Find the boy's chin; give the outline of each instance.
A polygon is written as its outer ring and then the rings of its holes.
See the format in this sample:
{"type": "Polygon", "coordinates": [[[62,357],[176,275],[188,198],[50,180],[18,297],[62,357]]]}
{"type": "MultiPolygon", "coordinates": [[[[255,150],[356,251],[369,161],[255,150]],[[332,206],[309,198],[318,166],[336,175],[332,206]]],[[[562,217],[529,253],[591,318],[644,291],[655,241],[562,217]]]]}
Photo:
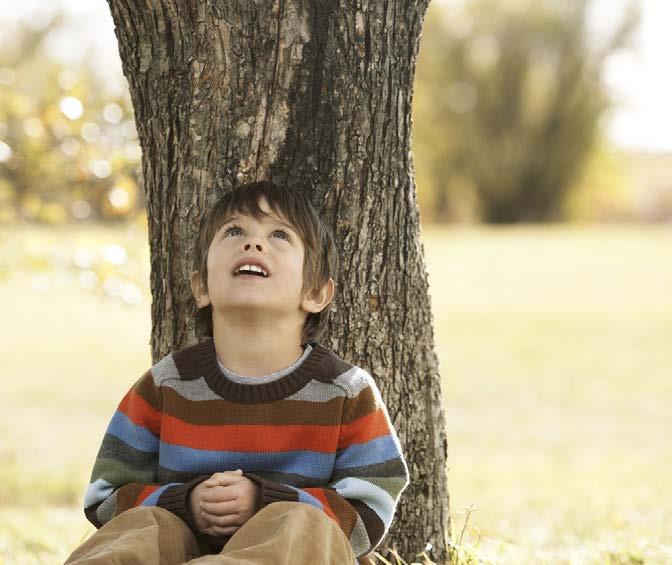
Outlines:
{"type": "Polygon", "coordinates": [[[304,319],[307,312],[300,310],[300,305],[297,304],[294,310],[288,310],[287,304],[271,304],[260,299],[258,302],[248,301],[237,303],[231,303],[217,310],[221,318],[231,321],[238,320],[244,323],[256,318],[262,320],[266,323],[271,322],[275,320],[279,321],[295,315],[296,312],[300,312],[300,316],[304,319]]]}

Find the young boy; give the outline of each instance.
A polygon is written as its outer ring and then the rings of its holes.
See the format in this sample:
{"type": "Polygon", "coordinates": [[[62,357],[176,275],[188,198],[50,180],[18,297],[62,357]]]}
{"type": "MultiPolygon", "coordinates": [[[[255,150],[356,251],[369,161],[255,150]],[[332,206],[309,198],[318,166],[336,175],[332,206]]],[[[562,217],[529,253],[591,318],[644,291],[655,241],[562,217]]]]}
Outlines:
{"type": "Polygon", "coordinates": [[[337,257],[332,233],[303,194],[266,181],[245,184],[224,195],[200,225],[191,280],[196,321],[209,337],[199,343],[171,353],[150,368],[125,395],[107,428],[84,500],[85,515],[99,530],[71,555],[67,563],[225,563],[350,564],[372,552],[389,530],[399,497],[409,483],[409,472],[395,431],[374,379],[363,369],[344,360],[315,340],[326,327],[335,288],[337,257]]]}

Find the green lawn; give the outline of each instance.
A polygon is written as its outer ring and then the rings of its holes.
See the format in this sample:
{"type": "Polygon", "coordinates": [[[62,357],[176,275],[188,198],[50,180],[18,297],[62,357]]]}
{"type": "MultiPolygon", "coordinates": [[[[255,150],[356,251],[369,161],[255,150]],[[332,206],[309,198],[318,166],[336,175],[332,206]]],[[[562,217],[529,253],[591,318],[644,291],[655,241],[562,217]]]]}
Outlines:
{"type": "MultiPolygon", "coordinates": [[[[423,229],[443,387],[449,446],[448,480],[455,543],[460,535],[469,506],[473,507],[460,545],[498,563],[672,563],[672,227],[564,227],[423,229]]],[[[0,354],[3,360],[0,405],[0,563],[61,563],[78,542],[93,531],[79,506],[104,429],[122,394],[149,366],[150,305],[146,230],[142,228],[82,228],[60,231],[32,228],[0,229],[0,354]]]]}

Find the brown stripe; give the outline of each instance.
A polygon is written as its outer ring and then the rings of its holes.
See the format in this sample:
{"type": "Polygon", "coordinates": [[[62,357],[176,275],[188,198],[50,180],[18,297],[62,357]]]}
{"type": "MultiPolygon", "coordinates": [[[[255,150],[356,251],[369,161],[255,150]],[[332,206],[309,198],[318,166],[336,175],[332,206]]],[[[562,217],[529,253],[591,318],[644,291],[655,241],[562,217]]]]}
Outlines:
{"type": "Polygon", "coordinates": [[[202,482],[208,479],[211,475],[205,474],[192,479],[191,481],[178,485],[173,485],[165,489],[159,496],[156,502],[156,506],[162,507],[172,512],[185,521],[192,530],[198,531],[198,527],[189,511],[189,495],[192,489],[202,482]]]}
{"type": "Polygon", "coordinates": [[[90,507],[84,509],[86,518],[98,529],[101,528],[103,524],[100,521],[97,515],[97,508],[101,505],[103,501],[101,501],[90,507]]]}
{"type": "Polygon", "coordinates": [[[346,399],[346,404],[344,409],[343,424],[348,424],[366,415],[376,411],[378,407],[371,388],[367,386],[354,398],[350,398],[346,399]]]}
{"type": "Polygon", "coordinates": [[[271,404],[243,404],[224,399],[196,401],[185,398],[172,388],[164,387],[164,411],[187,423],[203,425],[246,424],[285,425],[290,424],[339,425],[344,397],[337,397],[327,402],[316,402],[293,400],[280,400],[271,404]]]}
{"type": "Polygon", "coordinates": [[[136,483],[130,483],[119,488],[116,493],[117,499],[116,516],[122,512],[133,507],[135,501],[145,486],[149,486],[148,485],[136,483]]]}
{"type": "Polygon", "coordinates": [[[160,392],[154,384],[153,376],[150,369],[146,371],[140,379],[134,384],[133,388],[134,392],[144,399],[146,401],[156,410],[161,410],[162,404],[160,392]]]}
{"type": "Polygon", "coordinates": [[[283,501],[294,501],[298,502],[299,496],[296,490],[284,484],[271,480],[265,478],[255,473],[244,472],[243,476],[256,483],[260,488],[260,496],[258,510],[265,506],[274,502],[283,501]]]}
{"type": "Polygon", "coordinates": [[[361,517],[366,529],[371,545],[374,546],[381,540],[384,534],[384,524],[376,512],[363,502],[359,500],[350,500],[352,505],[361,517]]]}
{"type": "Polygon", "coordinates": [[[348,538],[350,538],[351,533],[354,528],[357,518],[357,514],[351,505],[340,495],[334,491],[329,489],[324,489],[325,496],[329,505],[337,516],[342,529],[348,538]]]}

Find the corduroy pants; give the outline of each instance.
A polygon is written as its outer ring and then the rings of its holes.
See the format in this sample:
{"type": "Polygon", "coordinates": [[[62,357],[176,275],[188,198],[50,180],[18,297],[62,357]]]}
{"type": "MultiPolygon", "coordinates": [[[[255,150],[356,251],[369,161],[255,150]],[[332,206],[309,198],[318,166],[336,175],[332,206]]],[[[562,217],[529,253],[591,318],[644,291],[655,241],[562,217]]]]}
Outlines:
{"type": "Polygon", "coordinates": [[[168,510],[152,506],[132,508],[123,512],[105,524],[71,554],[65,565],[146,565],[150,564],[165,565],[268,565],[351,565],[357,563],[351,545],[338,525],[321,510],[306,503],[283,501],[273,503],[261,509],[233,534],[219,554],[211,554],[203,543],[199,541],[185,522],[168,510]]]}

